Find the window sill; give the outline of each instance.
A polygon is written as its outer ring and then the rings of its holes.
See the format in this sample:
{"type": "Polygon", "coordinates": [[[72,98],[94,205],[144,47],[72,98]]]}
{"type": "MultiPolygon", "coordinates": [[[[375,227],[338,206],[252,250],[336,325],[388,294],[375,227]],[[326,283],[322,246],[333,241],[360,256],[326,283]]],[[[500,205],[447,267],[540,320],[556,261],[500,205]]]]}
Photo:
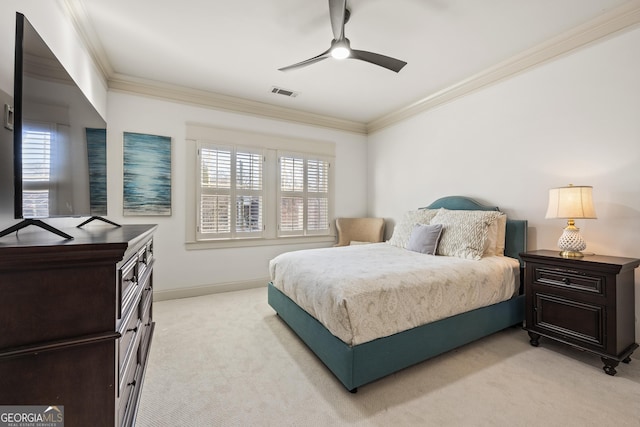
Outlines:
{"type": "Polygon", "coordinates": [[[336,236],[328,235],[330,236],[296,236],[267,239],[261,238],[251,239],[253,238],[241,239],[227,239],[200,241],[188,241],[184,244],[187,250],[221,249],[226,248],[253,247],[300,244],[323,243],[336,243],[336,236]]]}

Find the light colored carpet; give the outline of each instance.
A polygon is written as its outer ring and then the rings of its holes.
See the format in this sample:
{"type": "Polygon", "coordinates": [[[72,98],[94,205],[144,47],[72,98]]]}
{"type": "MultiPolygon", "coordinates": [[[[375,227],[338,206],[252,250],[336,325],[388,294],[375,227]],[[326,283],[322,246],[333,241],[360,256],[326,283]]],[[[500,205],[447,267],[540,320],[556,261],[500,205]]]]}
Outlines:
{"type": "Polygon", "coordinates": [[[350,394],[268,306],[266,287],[242,291],[154,303],[153,311],[156,326],[136,426],[443,426],[640,426],[640,359],[620,365],[614,378],[603,373],[599,357],[542,339],[539,348],[530,347],[527,333],[514,327],[359,388],[356,394],[350,394]]]}

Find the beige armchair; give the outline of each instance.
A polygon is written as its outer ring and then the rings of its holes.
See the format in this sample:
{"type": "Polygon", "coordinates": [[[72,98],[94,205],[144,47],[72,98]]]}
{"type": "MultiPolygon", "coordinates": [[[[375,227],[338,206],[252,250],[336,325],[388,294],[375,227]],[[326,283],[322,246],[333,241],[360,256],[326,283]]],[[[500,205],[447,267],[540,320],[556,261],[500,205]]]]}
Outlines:
{"type": "Polygon", "coordinates": [[[346,246],[354,242],[362,243],[363,242],[374,243],[383,241],[385,222],[384,218],[336,218],[336,228],[338,235],[338,243],[334,246],[346,246]]]}

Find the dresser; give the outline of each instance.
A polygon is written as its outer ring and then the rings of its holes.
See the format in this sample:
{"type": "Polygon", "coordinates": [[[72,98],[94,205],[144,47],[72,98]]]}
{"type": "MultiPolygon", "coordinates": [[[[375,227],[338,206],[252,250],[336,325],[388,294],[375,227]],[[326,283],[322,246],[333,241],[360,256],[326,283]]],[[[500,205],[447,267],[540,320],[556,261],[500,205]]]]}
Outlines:
{"type": "Polygon", "coordinates": [[[610,375],[615,375],[619,362],[629,363],[631,355],[638,346],[635,335],[634,271],[640,264],[640,259],[595,255],[578,258],[565,258],[559,255],[559,251],[538,250],[519,254],[525,263],[525,326],[533,346],[538,346],[540,336],[565,343],[600,356],[604,365],[603,370],[610,375]]]}
{"type": "Polygon", "coordinates": [[[152,308],[154,253],[152,241],[156,225],[92,226],[64,229],[74,240],[66,240],[46,231],[25,232],[0,238],[0,405],[47,405],[64,407],[64,426],[129,426],[134,424],[154,327],[152,308]]]}

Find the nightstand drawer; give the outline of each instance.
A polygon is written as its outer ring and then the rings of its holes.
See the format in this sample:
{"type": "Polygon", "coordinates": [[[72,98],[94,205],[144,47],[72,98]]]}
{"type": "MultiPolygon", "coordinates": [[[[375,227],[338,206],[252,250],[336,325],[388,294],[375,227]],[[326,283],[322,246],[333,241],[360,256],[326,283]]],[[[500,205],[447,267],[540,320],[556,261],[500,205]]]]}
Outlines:
{"type": "Polygon", "coordinates": [[[604,276],[594,275],[574,270],[560,268],[556,268],[536,266],[534,269],[534,282],[538,284],[549,285],[572,290],[604,295],[605,291],[606,278],[604,276]]]}
{"type": "Polygon", "coordinates": [[[584,303],[552,295],[541,293],[535,293],[534,323],[530,329],[576,343],[601,348],[605,346],[606,312],[604,306],[584,303]]]}

